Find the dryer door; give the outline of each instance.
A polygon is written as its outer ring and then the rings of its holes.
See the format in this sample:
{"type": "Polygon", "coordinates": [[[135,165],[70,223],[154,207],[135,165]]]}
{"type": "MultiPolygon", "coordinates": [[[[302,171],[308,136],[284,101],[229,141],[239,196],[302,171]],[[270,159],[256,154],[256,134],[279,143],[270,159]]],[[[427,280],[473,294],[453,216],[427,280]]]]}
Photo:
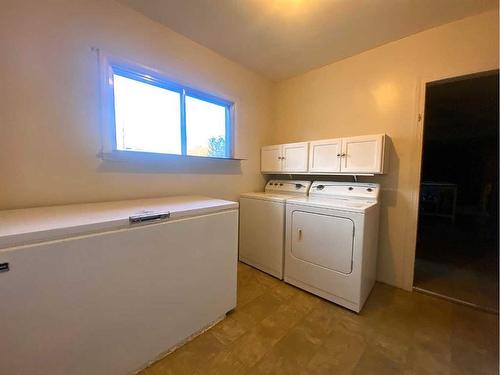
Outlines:
{"type": "Polygon", "coordinates": [[[347,218],[307,212],[301,211],[294,211],[292,214],[292,223],[291,252],[292,256],[300,260],[320,266],[328,269],[346,274],[351,273],[352,267],[354,224],[352,220],[347,218]]]}

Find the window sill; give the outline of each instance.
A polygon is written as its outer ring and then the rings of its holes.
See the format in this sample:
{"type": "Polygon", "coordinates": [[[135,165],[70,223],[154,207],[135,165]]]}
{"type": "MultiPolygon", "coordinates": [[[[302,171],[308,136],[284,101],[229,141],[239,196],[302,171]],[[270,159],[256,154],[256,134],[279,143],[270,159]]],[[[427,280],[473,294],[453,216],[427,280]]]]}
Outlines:
{"type": "Polygon", "coordinates": [[[102,152],[97,155],[101,160],[120,161],[147,160],[163,161],[168,162],[168,161],[191,160],[206,160],[229,161],[237,161],[248,160],[243,158],[221,157],[202,156],[190,155],[167,154],[150,152],[132,151],[127,151],[115,150],[111,152],[102,152]]]}
{"type": "Polygon", "coordinates": [[[119,172],[158,173],[174,173],[197,174],[237,174],[241,173],[240,166],[240,161],[247,159],[233,158],[225,158],[168,154],[133,151],[120,151],[117,150],[109,152],[101,152],[96,156],[103,161],[99,169],[106,172],[119,172]]]}

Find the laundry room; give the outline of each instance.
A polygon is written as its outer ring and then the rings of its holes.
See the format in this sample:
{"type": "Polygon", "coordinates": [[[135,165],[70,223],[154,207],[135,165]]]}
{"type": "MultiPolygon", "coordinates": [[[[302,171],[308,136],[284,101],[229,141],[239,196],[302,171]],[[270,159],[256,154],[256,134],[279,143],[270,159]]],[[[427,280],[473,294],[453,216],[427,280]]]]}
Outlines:
{"type": "Polygon", "coordinates": [[[260,0],[239,1],[165,0],[5,0],[0,3],[0,229],[0,374],[103,374],[499,374],[498,271],[498,119],[499,3],[495,0],[382,1],[260,0]],[[487,247],[486,276],[475,264],[475,247],[487,247]],[[463,226],[472,221],[478,232],[462,247],[463,226]],[[458,193],[459,219],[454,222],[447,210],[458,193]],[[447,146],[466,134],[476,141],[447,146]],[[485,86],[463,83],[488,77],[485,86]],[[448,96],[434,94],[446,85],[448,96]],[[489,149],[485,157],[474,148],[489,149]],[[443,160],[433,164],[431,154],[443,160]],[[470,99],[451,102],[460,95],[470,99]]]}

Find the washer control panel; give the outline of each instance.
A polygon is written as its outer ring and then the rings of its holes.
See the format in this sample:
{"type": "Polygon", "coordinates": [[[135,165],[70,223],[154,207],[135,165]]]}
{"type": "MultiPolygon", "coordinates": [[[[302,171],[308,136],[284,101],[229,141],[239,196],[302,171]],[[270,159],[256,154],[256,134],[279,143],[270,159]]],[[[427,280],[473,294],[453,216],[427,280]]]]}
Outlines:
{"type": "Polygon", "coordinates": [[[293,180],[270,180],[266,185],[265,192],[284,193],[297,193],[307,195],[308,192],[311,185],[311,181],[293,180]]]}

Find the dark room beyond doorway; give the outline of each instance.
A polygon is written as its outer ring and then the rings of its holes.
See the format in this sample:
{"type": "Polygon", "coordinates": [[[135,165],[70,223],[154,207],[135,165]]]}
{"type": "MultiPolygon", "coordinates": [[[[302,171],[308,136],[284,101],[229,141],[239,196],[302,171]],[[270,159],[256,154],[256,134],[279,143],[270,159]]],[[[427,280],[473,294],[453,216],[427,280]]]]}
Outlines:
{"type": "Polygon", "coordinates": [[[428,83],[426,89],[424,133],[419,214],[414,287],[491,311],[498,311],[498,120],[499,107],[498,70],[449,80],[428,83]]]}

